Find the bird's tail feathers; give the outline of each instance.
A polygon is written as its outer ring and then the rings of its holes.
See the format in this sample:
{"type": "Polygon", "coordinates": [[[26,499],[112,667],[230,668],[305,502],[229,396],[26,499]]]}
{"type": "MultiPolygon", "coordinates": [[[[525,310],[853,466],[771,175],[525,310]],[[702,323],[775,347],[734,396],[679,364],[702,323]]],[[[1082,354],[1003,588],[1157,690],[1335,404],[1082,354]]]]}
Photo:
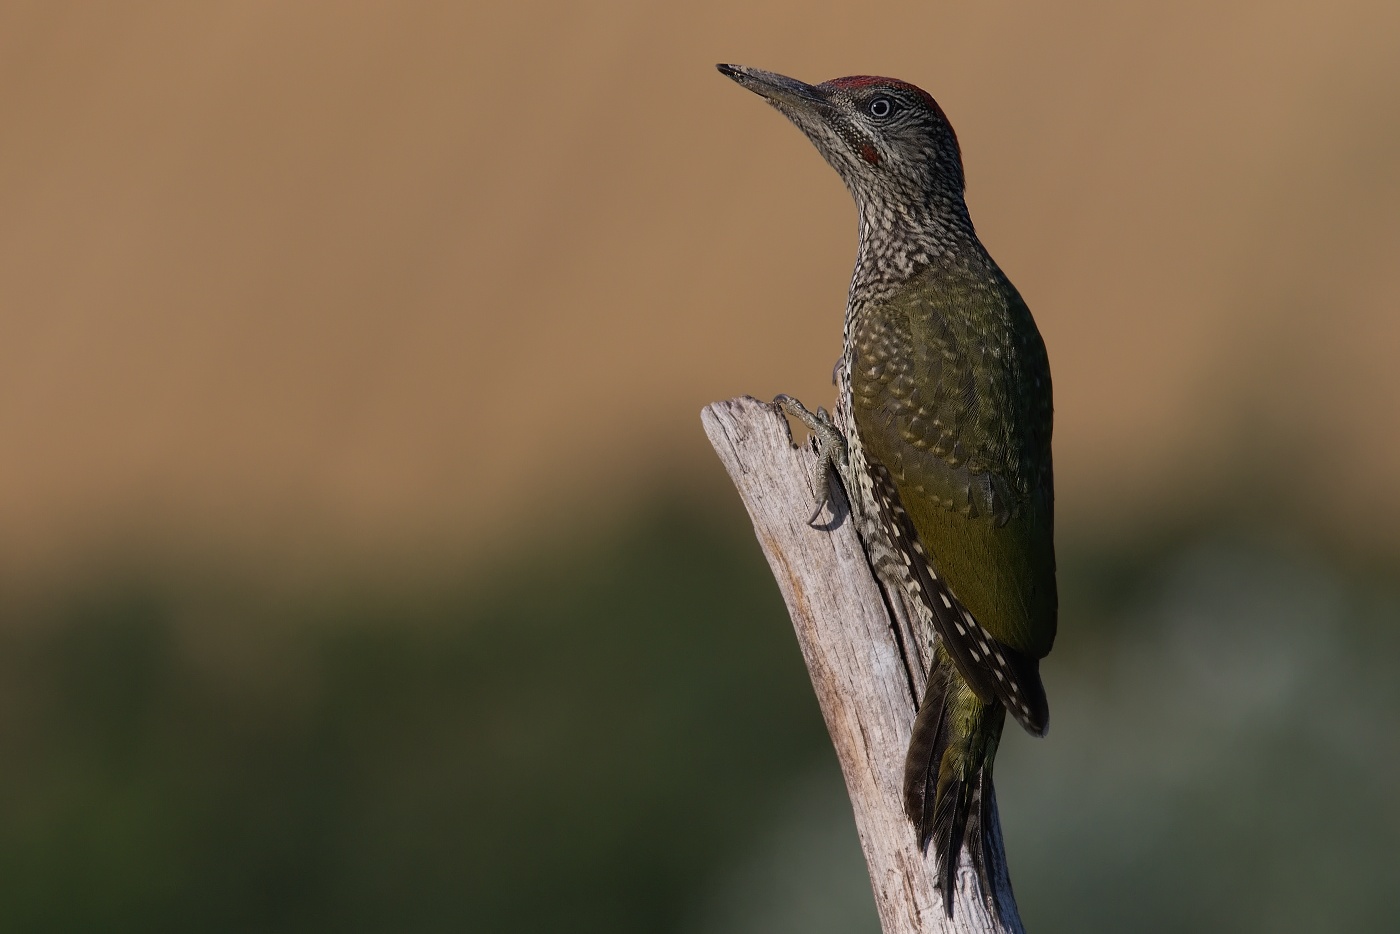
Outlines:
{"type": "Polygon", "coordinates": [[[920,847],[926,850],[932,842],[937,866],[937,880],[947,914],[951,917],[960,855],[965,846],[978,879],[981,895],[993,914],[999,913],[995,895],[1000,883],[1007,878],[1002,850],[992,838],[995,821],[995,797],[992,782],[992,764],[1005,719],[1005,708],[997,701],[983,702],[962,678],[953,661],[940,645],[932,666],[924,699],[917,715],[906,760],[904,783],[904,809],[917,830],[920,847]]]}

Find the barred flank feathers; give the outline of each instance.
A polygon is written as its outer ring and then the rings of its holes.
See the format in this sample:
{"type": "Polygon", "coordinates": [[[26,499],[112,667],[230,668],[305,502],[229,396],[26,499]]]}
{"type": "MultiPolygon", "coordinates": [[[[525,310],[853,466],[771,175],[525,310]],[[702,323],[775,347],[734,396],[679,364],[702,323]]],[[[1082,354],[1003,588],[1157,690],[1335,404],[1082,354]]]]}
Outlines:
{"type": "Polygon", "coordinates": [[[872,463],[868,468],[871,480],[868,492],[875,505],[885,533],[894,542],[901,564],[896,574],[877,563],[877,571],[894,578],[900,586],[924,607],[943,643],[972,689],[985,701],[997,697],[1030,734],[1043,737],[1048,727],[1048,705],[1038,671],[1039,660],[1016,650],[993,637],[956,598],[939,577],[901,501],[891,476],[886,468],[872,463]]]}

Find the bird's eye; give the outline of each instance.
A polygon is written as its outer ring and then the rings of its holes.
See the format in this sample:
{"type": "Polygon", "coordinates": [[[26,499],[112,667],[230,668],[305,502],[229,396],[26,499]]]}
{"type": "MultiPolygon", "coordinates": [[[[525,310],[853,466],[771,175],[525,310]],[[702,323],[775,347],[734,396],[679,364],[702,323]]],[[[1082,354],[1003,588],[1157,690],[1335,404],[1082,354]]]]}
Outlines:
{"type": "Polygon", "coordinates": [[[887,118],[893,114],[895,110],[895,104],[893,100],[886,96],[877,96],[870,101],[867,106],[867,110],[870,115],[877,119],[883,119],[887,118]]]}

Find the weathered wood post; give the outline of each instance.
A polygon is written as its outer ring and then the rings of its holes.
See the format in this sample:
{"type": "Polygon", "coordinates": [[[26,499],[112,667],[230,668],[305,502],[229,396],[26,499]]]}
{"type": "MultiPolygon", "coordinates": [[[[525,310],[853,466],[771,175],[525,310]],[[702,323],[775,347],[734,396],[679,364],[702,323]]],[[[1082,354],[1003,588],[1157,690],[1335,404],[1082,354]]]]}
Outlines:
{"type": "MultiPolygon", "coordinates": [[[[935,886],[935,861],[919,850],[914,830],[901,809],[901,783],[905,750],[926,674],[932,634],[918,632],[898,593],[886,593],[875,578],[838,491],[833,491],[833,516],[821,529],[807,525],[812,503],[808,482],[816,454],[808,447],[795,447],[785,418],[774,407],[748,396],[706,406],[701,415],[705,431],[739,492],[790,613],[800,647],[845,778],[884,934],[1024,934],[1008,878],[995,879],[1000,919],[988,911],[977,894],[976,876],[965,854],[959,868],[954,917],[947,918],[935,886]]],[[[1002,850],[1000,826],[993,801],[993,847],[1002,850]]]]}

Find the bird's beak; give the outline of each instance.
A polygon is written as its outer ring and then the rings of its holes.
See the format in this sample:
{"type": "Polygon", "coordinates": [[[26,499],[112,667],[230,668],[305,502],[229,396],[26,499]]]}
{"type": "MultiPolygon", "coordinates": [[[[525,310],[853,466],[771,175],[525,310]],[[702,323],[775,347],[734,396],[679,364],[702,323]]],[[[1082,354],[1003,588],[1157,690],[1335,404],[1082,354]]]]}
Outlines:
{"type": "Polygon", "coordinates": [[[790,108],[809,111],[825,108],[828,102],[821,90],[816,87],[786,76],[749,67],[729,64],[718,64],[716,69],[744,87],[758,94],[781,109],[790,108]]]}

